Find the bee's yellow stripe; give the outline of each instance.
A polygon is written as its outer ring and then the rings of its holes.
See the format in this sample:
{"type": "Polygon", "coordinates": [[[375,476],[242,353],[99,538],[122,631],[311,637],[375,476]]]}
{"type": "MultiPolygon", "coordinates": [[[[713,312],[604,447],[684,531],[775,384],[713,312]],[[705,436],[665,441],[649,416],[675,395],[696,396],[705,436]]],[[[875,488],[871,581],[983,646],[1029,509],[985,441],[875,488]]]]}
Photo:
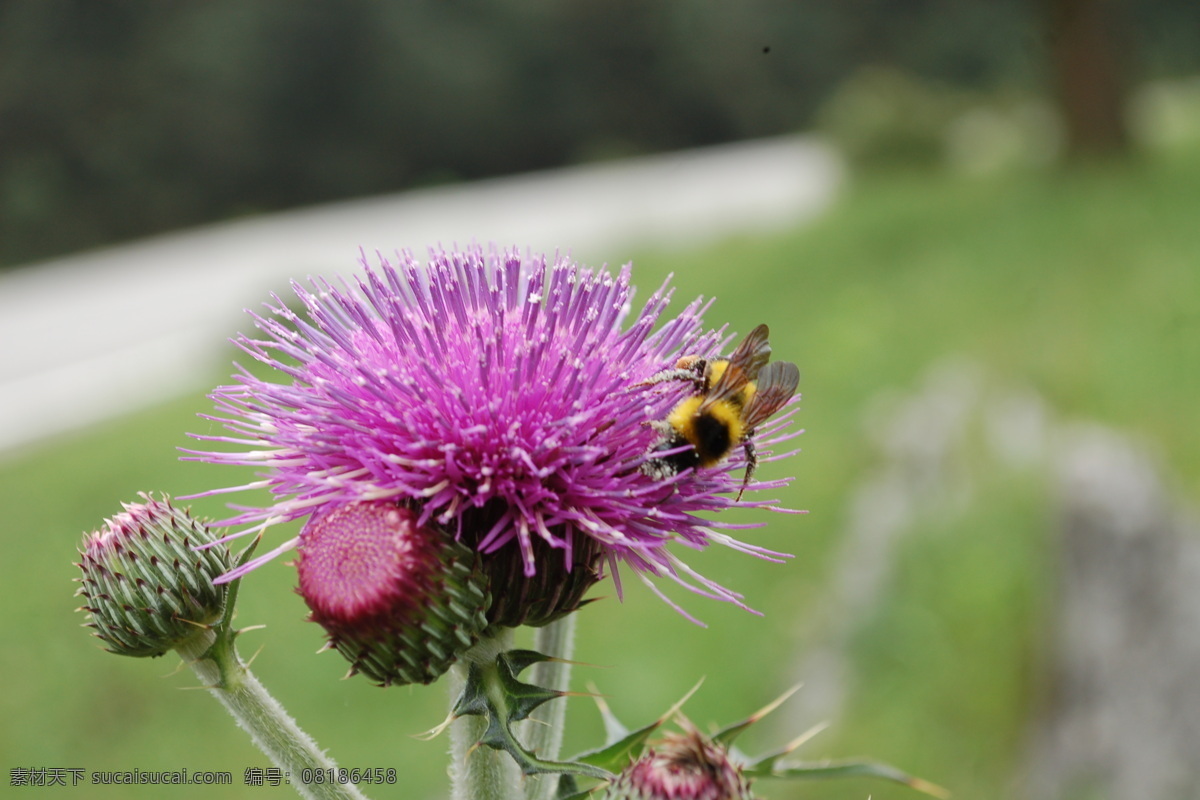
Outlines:
{"type": "MultiPolygon", "coordinates": [[[[700,418],[699,409],[705,398],[699,395],[686,398],[675,407],[666,420],[676,432],[695,448],[702,467],[711,467],[720,462],[728,453],[728,449],[721,452],[713,452],[706,448],[706,443],[702,440],[697,422],[700,418]]],[[[723,401],[712,406],[704,412],[705,416],[725,429],[730,447],[741,441],[745,431],[741,416],[741,406],[734,401],[723,401]]]]}
{"type": "Polygon", "coordinates": [[[672,410],[667,419],[668,423],[686,439],[694,444],[694,427],[693,420],[700,405],[704,398],[700,394],[686,398],[682,401],[672,410]],[[689,436],[689,430],[693,431],[693,435],[689,436]]]}

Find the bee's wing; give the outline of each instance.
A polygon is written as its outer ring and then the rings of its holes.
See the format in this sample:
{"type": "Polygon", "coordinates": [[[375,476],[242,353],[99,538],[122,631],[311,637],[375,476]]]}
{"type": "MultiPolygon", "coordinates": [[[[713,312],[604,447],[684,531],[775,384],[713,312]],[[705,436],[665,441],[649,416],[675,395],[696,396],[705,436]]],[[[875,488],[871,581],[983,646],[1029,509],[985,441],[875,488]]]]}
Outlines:
{"type": "Polygon", "coordinates": [[[699,411],[705,411],[737,396],[751,380],[742,368],[729,362],[718,380],[704,397],[699,407],[699,411]]]}
{"type": "Polygon", "coordinates": [[[769,331],[765,324],[760,324],[741,342],[729,358],[725,369],[719,378],[709,389],[701,408],[706,409],[735,396],[744,388],[747,383],[755,380],[760,371],[769,360],[771,350],[768,340],[769,331]]]}
{"type": "Polygon", "coordinates": [[[763,367],[758,377],[756,390],[743,412],[742,418],[747,430],[751,431],[774,414],[788,402],[796,392],[799,381],[799,369],[791,362],[772,362],[763,367]]]}
{"type": "Polygon", "coordinates": [[[748,381],[755,381],[760,371],[769,361],[771,350],[768,340],[769,332],[768,325],[760,324],[748,334],[735,350],[729,359],[730,365],[740,368],[745,374],[748,381]]]}

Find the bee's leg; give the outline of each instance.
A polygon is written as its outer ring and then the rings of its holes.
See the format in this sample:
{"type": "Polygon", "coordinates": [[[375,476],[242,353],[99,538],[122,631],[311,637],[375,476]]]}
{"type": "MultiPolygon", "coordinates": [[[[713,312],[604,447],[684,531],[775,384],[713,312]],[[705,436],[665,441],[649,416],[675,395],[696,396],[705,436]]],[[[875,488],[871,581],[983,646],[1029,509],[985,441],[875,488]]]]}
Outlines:
{"type": "Polygon", "coordinates": [[[662,480],[672,476],[676,472],[669,463],[662,459],[656,458],[649,458],[641,464],[640,471],[645,475],[654,480],[662,480]]]}
{"type": "MultiPolygon", "coordinates": [[[[673,472],[669,464],[662,458],[651,456],[641,463],[640,471],[654,480],[661,480],[670,476],[673,472]]],[[[666,445],[673,431],[672,426],[665,420],[655,420],[644,424],[649,425],[658,435],[658,439],[648,447],[647,453],[651,454],[661,451],[666,445]]]]}
{"type": "Polygon", "coordinates": [[[666,420],[654,420],[647,423],[654,431],[660,435],[660,442],[669,438],[674,430],[671,424],[666,420]]]}
{"type": "Polygon", "coordinates": [[[744,450],[746,455],[747,463],[745,470],[743,482],[738,494],[737,499],[739,501],[752,478],[757,467],[758,461],[756,449],[751,439],[747,438],[743,443],[744,450]]]}
{"type": "MultiPolygon", "coordinates": [[[[651,445],[647,452],[652,453],[660,450],[671,434],[674,428],[665,420],[654,420],[642,423],[652,428],[659,436],[658,440],[651,445]]],[[[657,480],[666,477],[669,473],[669,467],[662,459],[651,457],[642,463],[640,468],[642,473],[657,480]]]]}
{"type": "Polygon", "coordinates": [[[664,370],[634,385],[642,386],[651,385],[670,381],[683,380],[694,380],[696,376],[692,369],[676,369],[664,370]]]}
{"type": "Polygon", "coordinates": [[[687,380],[693,383],[694,391],[699,392],[704,390],[705,373],[707,368],[707,359],[686,357],[678,362],[675,368],[662,371],[635,385],[640,386],[651,385],[671,381],[687,380]]]}

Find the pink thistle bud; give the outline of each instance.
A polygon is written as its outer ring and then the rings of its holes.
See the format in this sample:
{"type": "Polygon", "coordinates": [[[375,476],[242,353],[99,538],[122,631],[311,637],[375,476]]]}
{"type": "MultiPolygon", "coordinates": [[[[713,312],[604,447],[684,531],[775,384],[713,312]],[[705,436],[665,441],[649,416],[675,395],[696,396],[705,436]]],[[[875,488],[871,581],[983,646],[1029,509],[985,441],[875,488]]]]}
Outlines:
{"type": "Polygon", "coordinates": [[[749,780],[742,773],[741,768],[731,761],[726,749],[701,733],[685,722],[685,733],[668,733],[659,744],[626,768],[606,790],[602,800],[753,800],[749,780]]]}
{"type": "Polygon", "coordinates": [[[310,619],[320,624],[329,635],[330,644],[352,663],[352,673],[362,673],[381,685],[431,682],[444,673],[463,651],[473,645],[487,625],[486,613],[491,602],[477,552],[433,525],[418,525],[415,512],[394,502],[372,501],[347,504],[313,517],[302,530],[298,547],[299,591],[311,610],[310,619]]]}

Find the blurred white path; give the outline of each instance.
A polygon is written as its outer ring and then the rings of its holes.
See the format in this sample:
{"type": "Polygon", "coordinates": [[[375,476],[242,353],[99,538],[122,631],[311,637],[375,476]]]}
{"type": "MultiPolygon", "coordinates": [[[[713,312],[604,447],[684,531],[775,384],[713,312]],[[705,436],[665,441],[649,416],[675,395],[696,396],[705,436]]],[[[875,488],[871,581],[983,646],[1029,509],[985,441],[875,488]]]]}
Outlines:
{"type": "Polygon", "coordinates": [[[361,247],[369,254],[407,248],[423,259],[427,246],[494,242],[553,254],[558,249],[587,264],[623,263],[631,246],[694,243],[745,231],[785,226],[815,215],[827,206],[841,182],[841,162],[827,146],[807,137],[786,137],[420,190],[249,218],[161,236],[0,273],[0,452],[201,388],[231,354],[226,339],[233,331],[250,328],[242,309],[260,306],[271,291],[290,295],[288,280],[355,272],[361,247]]]}

